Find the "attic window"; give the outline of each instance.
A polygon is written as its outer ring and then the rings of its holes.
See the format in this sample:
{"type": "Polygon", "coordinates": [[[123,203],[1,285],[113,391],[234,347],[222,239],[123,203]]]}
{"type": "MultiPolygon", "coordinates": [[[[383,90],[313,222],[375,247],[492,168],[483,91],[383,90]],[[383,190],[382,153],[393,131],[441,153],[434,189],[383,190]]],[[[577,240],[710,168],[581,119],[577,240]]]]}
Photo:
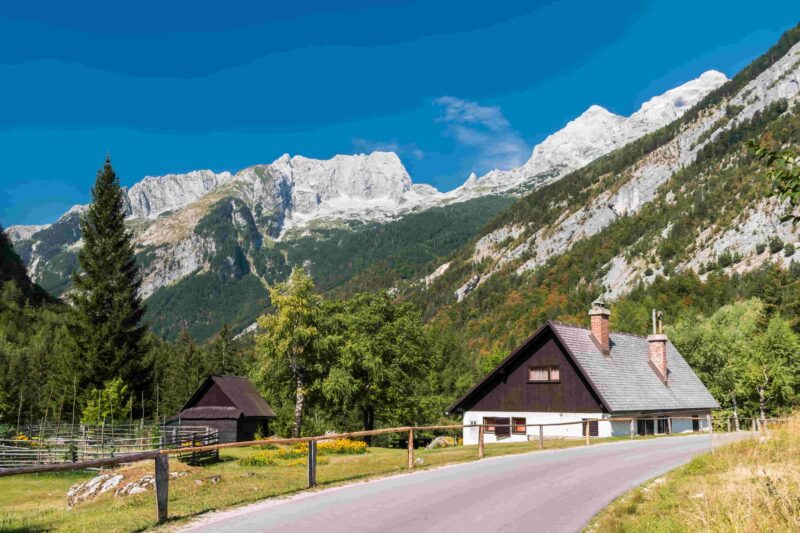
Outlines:
{"type": "Polygon", "coordinates": [[[539,366],[529,368],[529,382],[539,383],[554,382],[560,382],[560,371],[558,366],[539,366]]]}

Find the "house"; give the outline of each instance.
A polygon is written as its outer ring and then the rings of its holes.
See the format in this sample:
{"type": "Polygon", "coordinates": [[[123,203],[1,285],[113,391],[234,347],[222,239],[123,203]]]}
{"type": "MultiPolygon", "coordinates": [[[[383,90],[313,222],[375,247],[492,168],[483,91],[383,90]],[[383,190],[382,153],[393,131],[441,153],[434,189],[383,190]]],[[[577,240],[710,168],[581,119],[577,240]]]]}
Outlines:
{"type": "MultiPolygon", "coordinates": [[[[654,333],[646,337],[609,331],[610,311],[598,299],[589,313],[592,327],[586,328],[548,321],[475,386],[448,408],[448,414],[462,414],[464,426],[485,424],[485,442],[522,441],[538,437],[539,429],[525,424],[550,424],[582,421],[586,419],[601,419],[589,424],[590,436],[630,436],[631,420],[615,422],[615,418],[637,419],[633,429],[635,434],[677,433],[706,429],[706,416],[719,405],[657,324],[654,313],[654,333]]],[[[582,437],[587,424],[566,424],[544,428],[545,436],[582,437]]],[[[475,444],[478,440],[478,428],[464,427],[463,444],[475,444]]]]}
{"type": "Polygon", "coordinates": [[[275,417],[275,413],[266,401],[245,377],[212,375],[208,377],[187,402],[178,415],[167,421],[166,426],[182,425],[208,427],[219,431],[219,443],[253,440],[257,431],[267,434],[269,420],[275,417]]]}

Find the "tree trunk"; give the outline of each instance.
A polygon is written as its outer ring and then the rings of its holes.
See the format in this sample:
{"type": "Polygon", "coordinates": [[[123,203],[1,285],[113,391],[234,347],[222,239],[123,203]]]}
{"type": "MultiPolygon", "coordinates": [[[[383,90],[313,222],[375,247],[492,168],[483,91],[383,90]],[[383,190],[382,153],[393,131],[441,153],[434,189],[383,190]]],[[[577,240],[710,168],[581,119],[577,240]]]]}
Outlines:
{"type": "Polygon", "coordinates": [[[294,418],[294,422],[292,432],[292,437],[295,438],[300,437],[304,404],[304,393],[302,376],[297,376],[296,381],[296,396],[294,418]]]}
{"type": "Polygon", "coordinates": [[[732,401],[733,413],[735,426],[735,430],[737,433],[740,429],[740,424],[738,414],[738,408],[736,398],[734,394],[731,395],[732,401]]]}
{"type": "MultiPolygon", "coordinates": [[[[363,417],[364,430],[368,431],[374,429],[374,408],[371,404],[366,406],[364,410],[363,417]]],[[[365,441],[369,447],[372,445],[372,436],[365,436],[365,441]]]]}
{"type": "Polygon", "coordinates": [[[759,400],[760,418],[762,427],[765,419],[765,386],[758,386],[759,400]]]}

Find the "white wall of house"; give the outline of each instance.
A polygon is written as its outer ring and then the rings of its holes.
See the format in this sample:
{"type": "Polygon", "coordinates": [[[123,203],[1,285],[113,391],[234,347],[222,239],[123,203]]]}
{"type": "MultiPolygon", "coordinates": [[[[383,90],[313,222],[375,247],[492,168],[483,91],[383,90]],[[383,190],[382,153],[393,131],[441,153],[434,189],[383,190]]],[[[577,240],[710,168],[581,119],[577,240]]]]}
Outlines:
{"type": "MultiPolygon", "coordinates": [[[[569,422],[579,422],[574,424],[559,426],[544,427],[544,438],[552,437],[571,438],[581,438],[583,434],[581,420],[588,419],[605,418],[602,412],[585,413],[520,412],[494,411],[469,411],[464,413],[463,420],[464,425],[482,424],[485,417],[491,417],[526,418],[526,424],[555,424],[569,422]]],[[[485,433],[484,443],[503,442],[522,442],[538,439],[539,433],[538,427],[527,427],[525,435],[512,434],[508,437],[498,440],[494,434],[485,433]]],[[[463,432],[463,443],[466,445],[478,443],[478,427],[464,427],[463,432]]],[[[598,425],[599,434],[602,438],[610,436],[611,429],[610,422],[600,421],[598,425]]]]}
{"type": "MultiPolygon", "coordinates": [[[[526,424],[560,424],[570,422],[574,424],[556,426],[547,426],[543,428],[545,438],[583,438],[584,434],[581,422],[585,419],[600,419],[598,423],[598,437],[630,437],[630,421],[615,421],[609,418],[609,414],[598,412],[588,413],[519,412],[501,411],[466,411],[463,416],[463,422],[465,426],[476,426],[463,428],[463,445],[473,445],[478,443],[479,434],[477,425],[482,424],[485,418],[509,418],[510,423],[515,418],[525,418],[526,424]]],[[[510,436],[498,439],[495,434],[485,432],[484,443],[507,442],[522,442],[539,439],[539,427],[526,427],[526,434],[516,434],[512,431],[510,436]]],[[[672,433],[688,433],[693,431],[692,421],[687,419],[672,419],[672,433]]],[[[708,431],[705,412],[699,415],[701,431],[708,431]]],[[[634,434],[637,430],[634,425],[634,434]]]]}

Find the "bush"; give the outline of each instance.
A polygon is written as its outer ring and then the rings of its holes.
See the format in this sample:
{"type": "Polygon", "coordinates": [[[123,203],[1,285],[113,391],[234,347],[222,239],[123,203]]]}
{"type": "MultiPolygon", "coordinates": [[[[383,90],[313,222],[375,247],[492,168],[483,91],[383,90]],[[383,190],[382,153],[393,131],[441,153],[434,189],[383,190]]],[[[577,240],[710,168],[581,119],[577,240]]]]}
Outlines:
{"type": "Polygon", "coordinates": [[[653,269],[651,267],[647,267],[645,271],[644,270],[644,275],[650,277],[648,276],[652,276],[654,273],[653,269]]]}
{"type": "Polygon", "coordinates": [[[783,241],[777,236],[772,238],[769,242],[769,250],[771,254],[777,253],[783,249],[784,245],[783,241]]]}
{"type": "Polygon", "coordinates": [[[791,243],[787,243],[784,248],[784,254],[786,257],[790,257],[794,255],[795,251],[795,245],[791,243]]]}
{"type": "Polygon", "coordinates": [[[758,243],[760,244],[757,244],[755,250],[756,250],[756,254],[760,255],[761,254],[765,251],[766,247],[766,244],[762,243],[758,243]]]}
{"type": "Polygon", "coordinates": [[[725,268],[730,266],[733,262],[733,257],[728,250],[719,255],[718,262],[718,266],[721,268],[725,268]]]}

